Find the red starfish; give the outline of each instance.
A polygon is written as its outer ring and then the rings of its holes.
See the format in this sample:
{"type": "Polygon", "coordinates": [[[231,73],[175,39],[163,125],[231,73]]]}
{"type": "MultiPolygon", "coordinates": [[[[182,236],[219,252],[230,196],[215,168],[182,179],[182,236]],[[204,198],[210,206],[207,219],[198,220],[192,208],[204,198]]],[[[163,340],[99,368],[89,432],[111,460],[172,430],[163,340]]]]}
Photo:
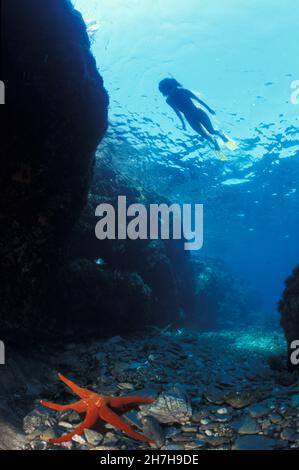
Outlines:
{"type": "Polygon", "coordinates": [[[154,403],[154,399],[139,396],[119,397],[113,397],[102,395],[80,387],[62,375],[58,374],[59,378],[67,385],[68,385],[75,394],[81,398],[81,400],[69,405],[62,405],[41,401],[41,405],[61,412],[70,409],[81,413],[86,412],[85,420],[73,431],[56,439],[50,439],[49,442],[55,444],[70,441],[73,436],[83,434],[84,430],[90,428],[96,421],[99,418],[108,423],[123,431],[130,436],[138,440],[149,443],[154,443],[150,439],[134,431],[132,427],[116,414],[111,408],[117,408],[125,405],[146,404],[154,403]]]}

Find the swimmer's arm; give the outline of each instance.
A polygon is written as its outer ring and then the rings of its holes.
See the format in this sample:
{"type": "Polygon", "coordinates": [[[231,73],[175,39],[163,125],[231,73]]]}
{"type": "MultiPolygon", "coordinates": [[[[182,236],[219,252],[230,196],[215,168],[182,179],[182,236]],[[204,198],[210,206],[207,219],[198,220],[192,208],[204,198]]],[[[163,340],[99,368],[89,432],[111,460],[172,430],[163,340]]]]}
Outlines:
{"type": "Polygon", "coordinates": [[[199,98],[193,93],[190,90],[190,98],[198,102],[199,103],[205,108],[212,114],[214,115],[217,113],[209,107],[206,103],[199,98]]]}

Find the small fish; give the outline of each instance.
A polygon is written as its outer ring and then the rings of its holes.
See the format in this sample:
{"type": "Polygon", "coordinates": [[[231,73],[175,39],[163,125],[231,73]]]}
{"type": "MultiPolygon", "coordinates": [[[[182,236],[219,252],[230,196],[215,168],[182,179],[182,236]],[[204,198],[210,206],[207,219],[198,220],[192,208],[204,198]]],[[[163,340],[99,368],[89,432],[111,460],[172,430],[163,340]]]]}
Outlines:
{"type": "Polygon", "coordinates": [[[98,31],[99,28],[98,25],[95,24],[90,26],[87,28],[87,30],[89,33],[93,33],[97,31],[98,31]]]}
{"type": "Polygon", "coordinates": [[[251,181],[248,179],[243,179],[231,178],[233,179],[229,179],[222,182],[222,185],[228,186],[233,185],[237,185],[247,183],[251,181]]]}
{"type": "Polygon", "coordinates": [[[87,32],[90,37],[90,38],[94,38],[94,37],[96,33],[99,29],[99,26],[96,20],[87,20],[86,22],[87,32]]]}
{"type": "Polygon", "coordinates": [[[106,264],[104,260],[101,258],[99,258],[95,260],[95,263],[100,266],[104,266],[106,264]]]}

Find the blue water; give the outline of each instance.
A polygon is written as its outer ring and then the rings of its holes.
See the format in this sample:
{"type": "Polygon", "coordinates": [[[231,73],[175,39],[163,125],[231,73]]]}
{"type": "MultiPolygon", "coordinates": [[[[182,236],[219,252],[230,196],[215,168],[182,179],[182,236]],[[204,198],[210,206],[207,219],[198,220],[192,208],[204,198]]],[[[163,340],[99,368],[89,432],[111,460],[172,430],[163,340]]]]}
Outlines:
{"type": "Polygon", "coordinates": [[[264,316],[275,316],[277,302],[282,292],[284,279],[298,263],[299,203],[299,147],[298,120],[299,106],[291,103],[291,82],[299,79],[298,60],[299,31],[298,26],[299,4],[291,0],[281,2],[269,0],[142,0],[75,0],[74,4],[93,28],[93,51],[111,98],[110,126],[104,147],[117,167],[147,189],[155,190],[175,201],[204,203],[205,207],[205,245],[200,255],[220,258],[226,262],[234,275],[252,286],[262,296],[264,316]],[[171,74],[186,87],[198,93],[217,113],[214,123],[238,142],[239,150],[229,154],[230,160],[226,162],[217,160],[214,153],[190,128],[185,132],[181,131],[179,122],[158,91],[158,82],[171,74]]]}

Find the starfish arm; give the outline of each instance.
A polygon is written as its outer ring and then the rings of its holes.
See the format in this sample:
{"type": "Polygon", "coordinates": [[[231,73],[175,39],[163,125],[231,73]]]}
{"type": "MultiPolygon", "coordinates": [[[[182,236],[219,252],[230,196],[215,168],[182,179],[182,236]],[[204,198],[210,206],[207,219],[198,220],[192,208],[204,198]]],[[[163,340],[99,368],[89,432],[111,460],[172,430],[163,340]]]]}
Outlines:
{"type": "Polygon", "coordinates": [[[138,396],[131,396],[127,397],[114,397],[110,398],[109,403],[110,406],[114,408],[115,407],[119,407],[127,405],[142,404],[150,404],[154,402],[155,400],[151,398],[149,398],[138,396]]]}
{"type": "Polygon", "coordinates": [[[81,400],[77,402],[70,404],[66,405],[62,405],[48,402],[43,400],[39,402],[41,405],[60,412],[68,410],[74,410],[80,413],[86,411],[86,404],[82,401],[81,400]]]}
{"type": "Polygon", "coordinates": [[[81,398],[88,398],[92,392],[86,389],[80,387],[70,380],[68,379],[60,373],[58,373],[58,375],[61,381],[65,383],[75,394],[81,398]]]}
{"type": "Polygon", "coordinates": [[[125,432],[126,434],[135,439],[141,441],[149,443],[153,443],[153,441],[146,437],[134,431],[132,427],[116,414],[109,408],[107,406],[103,406],[98,410],[99,416],[101,419],[117,428],[118,429],[125,432]]]}
{"type": "Polygon", "coordinates": [[[93,407],[88,410],[85,418],[83,422],[69,434],[61,436],[61,437],[54,439],[50,439],[49,442],[53,444],[58,444],[63,442],[67,442],[71,440],[73,436],[78,435],[82,435],[84,431],[84,430],[89,428],[94,424],[98,417],[97,408],[93,407]]]}

